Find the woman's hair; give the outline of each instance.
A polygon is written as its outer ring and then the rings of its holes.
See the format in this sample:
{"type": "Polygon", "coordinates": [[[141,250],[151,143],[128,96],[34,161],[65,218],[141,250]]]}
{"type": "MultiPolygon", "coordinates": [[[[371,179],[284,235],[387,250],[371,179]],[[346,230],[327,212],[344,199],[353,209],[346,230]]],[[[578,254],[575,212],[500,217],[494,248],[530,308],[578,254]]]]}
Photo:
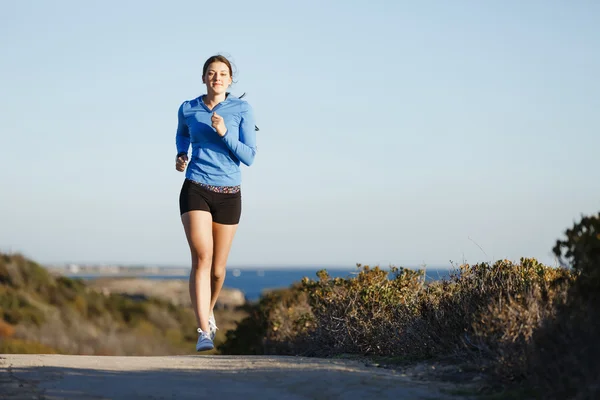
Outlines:
{"type": "Polygon", "coordinates": [[[229,69],[230,75],[233,79],[233,72],[231,64],[229,60],[225,57],[221,55],[214,55],[209,58],[208,58],[204,64],[203,69],[202,76],[206,75],[207,70],[211,63],[216,62],[221,62],[227,65],[228,69],[229,69]]]}

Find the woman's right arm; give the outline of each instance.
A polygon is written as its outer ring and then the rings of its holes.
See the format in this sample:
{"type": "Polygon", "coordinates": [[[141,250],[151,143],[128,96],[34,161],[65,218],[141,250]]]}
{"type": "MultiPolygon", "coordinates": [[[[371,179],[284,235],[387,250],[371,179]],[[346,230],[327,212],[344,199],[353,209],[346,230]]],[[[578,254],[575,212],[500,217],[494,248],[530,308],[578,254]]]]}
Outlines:
{"type": "Polygon", "coordinates": [[[189,129],[186,123],[183,113],[183,107],[184,103],[179,107],[178,114],[178,122],[176,136],[176,144],[177,152],[178,156],[183,153],[187,155],[189,149],[190,143],[190,138],[189,129]]]}
{"type": "Polygon", "coordinates": [[[185,121],[183,113],[183,104],[179,107],[178,114],[178,122],[176,136],[176,146],[177,150],[176,163],[176,169],[181,172],[183,172],[187,166],[188,156],[187,156],[190,144],[190,138],[189,129],[185,121]]]}

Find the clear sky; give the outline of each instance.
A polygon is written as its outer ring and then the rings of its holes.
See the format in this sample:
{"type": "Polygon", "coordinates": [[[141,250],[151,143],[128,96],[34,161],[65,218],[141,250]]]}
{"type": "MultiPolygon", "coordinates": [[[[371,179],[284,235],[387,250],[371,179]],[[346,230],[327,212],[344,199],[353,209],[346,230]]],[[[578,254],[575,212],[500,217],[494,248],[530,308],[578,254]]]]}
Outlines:
{"type": "Polygon", "coordinates": [[[217,52],[231,56],[237,71],[233,94],[247,92],[259,125],[256,164],[243,170],[243,215],[229,260],[231,266],[351,266],[355,264],[448,267],[455,263],[534,257],[552,265],[551,246],[582,215],[600,211],[600,78],[600,2],[594,0],[568,1],[419,1],[379,0],[282,2],[278,1],[50,1],[1,1],[0,7],[0,251],[21,252],[41,263],[82,262],[186,266],[190,258],[178,211],[178,195],[184,176],[174,169],[177,110],[182,101],[202,95],[201,70],[204,60],[217,52]]]}

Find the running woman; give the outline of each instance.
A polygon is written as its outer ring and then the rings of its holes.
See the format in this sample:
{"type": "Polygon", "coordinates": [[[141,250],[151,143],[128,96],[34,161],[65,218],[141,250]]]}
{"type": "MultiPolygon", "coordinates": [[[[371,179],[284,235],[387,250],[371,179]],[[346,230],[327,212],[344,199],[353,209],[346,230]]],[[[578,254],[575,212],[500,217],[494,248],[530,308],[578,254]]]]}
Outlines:
{"type": "Polygon", "coordinates": [[[189,281],[189,290],[198,328],[197,352],[214,349],[213,341],[217,328],[213,310],[224,282],[228,257],[241,215],[241,177],[240,162],[250,167],[257,152],[254,114],[252,108],[246,101],[234,96],[227,91],[232,83],[232,67],[228,59],[220,55],[215,55],[206,60],[202,73],[202,80],[206,87],[206,93],[194,99],[183,102],[178,111],[178,124],[176,136],[176,169],[181,172],[186,171],[179,198],[180,214],[191,253],[191,271],[189,281]],[[188,165],[188,152],[191,144],[191,158],[188,165]]]}

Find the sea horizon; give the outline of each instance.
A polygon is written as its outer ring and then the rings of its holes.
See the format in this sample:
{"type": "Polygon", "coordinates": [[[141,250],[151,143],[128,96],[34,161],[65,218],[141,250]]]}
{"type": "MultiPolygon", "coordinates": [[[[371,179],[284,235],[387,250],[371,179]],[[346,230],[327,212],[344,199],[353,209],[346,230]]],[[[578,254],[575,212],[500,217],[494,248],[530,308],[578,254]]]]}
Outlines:
{"type": "MultiPolygon", "coordinates": [[[[342,269],[353,270],[358,269],[358,265],[362,266],[377,267],[383,269],[387,269],[391,267],[402,268],[415,270],[420,269],[436,269],[434,270],[456,269],[451,265],[444,266],[440,265],[429,265],[423,264],[415,265],[388,263],[384,264],[380,263],[364,263],[344,264],[340,263],[338,264],[228,264],[226,269],[255,270],[261,269],[268,270],[276,269],[281,270],[301,270],[342,269]]],[[[43,263],[44,268],[55,269],[65,268],[70,266],[91,267],[101,268],[104,267],[141,268],[182,269],[190,269],[190,264],[145,263],[130,263],[108,262],[68,262],[43,263]]]]}
{"type": "MultiPolygon", "coordinates": [[[[247,301],[256,301],[266,290],[280,289],[288,287],[293,284],[299,282],[306,277],[310,279],[317,280],[316,272],[324,268],[275,269],[257,268],[251,269],[227,268],[224,286],[226,288],[241,290],[247,301]]],[[[187,280],[190,274],[137,274],[130,270],[131,273],[99,273],[95,274],[85,273],[73,273],[65,272],[61,275],[71,278],[86,280],[109,278],[133,278],[159,280],[187,280]]],[[[450,269],[439,269],[427,268],[425,272],[427,281],[447,279],[454,270],[450,269]]],[[[331,269],[327,271],[332,278],[349,278],[361,271],[355,267],[349,268],[331,269]]]]}

